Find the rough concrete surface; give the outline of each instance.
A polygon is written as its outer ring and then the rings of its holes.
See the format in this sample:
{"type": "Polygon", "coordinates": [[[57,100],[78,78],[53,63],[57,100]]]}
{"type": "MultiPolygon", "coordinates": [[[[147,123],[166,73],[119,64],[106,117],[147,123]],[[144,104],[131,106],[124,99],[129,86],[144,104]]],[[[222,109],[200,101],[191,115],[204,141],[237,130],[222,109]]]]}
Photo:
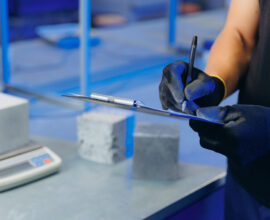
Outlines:
{"type": "Polygon", "coordinates": [[[179,145],[179,125],[169,124],[145,123],[139,123],[136,128],[134,135],[134,147],[133,170],[133,177],[137,178],[150,179],[158,179],[171,180],[179,178],[179,165],[178,161],[179,145]]]}
{"type": "Polygon", "coordinates": [[[126,144],[126,117],[124,116],[103,113],[97,112],[90,112],[78,117],[78,136],[80,144],[79,151],[80,156],[88,160],[97,162],[110,164],[115,163],[124,159],[125,158],[126,144]]]}

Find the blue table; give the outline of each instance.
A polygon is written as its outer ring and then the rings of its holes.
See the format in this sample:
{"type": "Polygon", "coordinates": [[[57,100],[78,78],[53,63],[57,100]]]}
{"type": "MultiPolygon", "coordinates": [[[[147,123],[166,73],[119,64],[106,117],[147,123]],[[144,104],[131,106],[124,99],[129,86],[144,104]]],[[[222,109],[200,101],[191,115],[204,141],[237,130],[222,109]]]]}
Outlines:
{"type": "MultiPolygon", "coordinates": [[[[34,138],[35,141],[48,146],[56,152],[63,160],[63,166],[60,173],[24,186],[0,194],[0,219],[10,220],[17,219],[39,220],[46,219],[129,219],[163,219],[176,214],[184,208],[203,198],[224,185],[225,170],[221,168],[184,163],[180,163],[181,173],[181,178],[177,181],[155,181],[135,179],[132,178],[132,160],[129,159],[115,165],[104,165],[87,161],[79,157],[77,152],[78,148],[77,143],[45,138],[34,138]]],[[[211,210],[216,208],[218,201],[211,204],[211,210]]],[[[202,217],[207,213],[203,212],[199,213],[202,217]]]]}

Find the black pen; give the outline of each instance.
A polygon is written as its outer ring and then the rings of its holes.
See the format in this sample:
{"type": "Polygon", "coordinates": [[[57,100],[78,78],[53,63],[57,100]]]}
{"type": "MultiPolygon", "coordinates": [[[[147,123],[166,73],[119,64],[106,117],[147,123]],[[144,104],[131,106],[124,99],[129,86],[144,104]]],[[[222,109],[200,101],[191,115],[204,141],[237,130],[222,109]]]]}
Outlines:
{"type": "MultiPolygon", "coordinates": [[[[186,84],[185,86],[190,82],[193,80],[193,74],[192,76],[194,62],[195,60],[196,51],[198,38],[197,36],[194,36],[192,41],[190,53],[189,62],[188,73],[186,79],[186,84]]],[[[184,113],[187,106],[187,100],[185,100],[182,105],[182,110],[184,113]]]]}
{"type": "Polygon", "coordinates": [[[193,79],[192,72],[195,59],[196,50],[197,46],[197,41],[198,37],[196,36],[194,36],[192,42],[191,49],[190,53],[189,62],[188,72],[186,80],[186,85],[193,79]]]}

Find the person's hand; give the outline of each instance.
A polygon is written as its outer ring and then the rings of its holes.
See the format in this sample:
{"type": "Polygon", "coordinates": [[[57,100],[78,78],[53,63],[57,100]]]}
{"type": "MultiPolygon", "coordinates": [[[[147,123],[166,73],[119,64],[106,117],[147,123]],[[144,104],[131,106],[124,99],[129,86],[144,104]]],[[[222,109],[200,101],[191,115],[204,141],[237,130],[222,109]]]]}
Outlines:
{"type": "Polygon", "coordinates": [[[226,125],[219,125],[203,122],[192,120],[190,120],[190,127],[199,134],[201,147],[207,148],[225,155],[230,159],[244,165],[252,162],[270,152],[270,108],[252,105],[232,105],[234,106],[218,107],[213,107],[201,108],[197,110],[197,116],[210,120],[218,121],[223,123],[226,125]]]}
{"type": "Polygon", "coordinates": [[[187,113],[194,114],[199,107],[213,106],[218,105],[225,96],[226,90],[224,83],[219,77],[215,76],[210,76],[205,73],[197,68],[193,68],[193,79],[188,79],[189,82],[186,86],[186,81],[188,70],[188,64],[182,61],[176,61],[166,66],[163,70],[163,74],[161,82],[159,86],[159,95],[162,106],[164,110],[171,109],[177,111],[182,111],[187,113]]]}

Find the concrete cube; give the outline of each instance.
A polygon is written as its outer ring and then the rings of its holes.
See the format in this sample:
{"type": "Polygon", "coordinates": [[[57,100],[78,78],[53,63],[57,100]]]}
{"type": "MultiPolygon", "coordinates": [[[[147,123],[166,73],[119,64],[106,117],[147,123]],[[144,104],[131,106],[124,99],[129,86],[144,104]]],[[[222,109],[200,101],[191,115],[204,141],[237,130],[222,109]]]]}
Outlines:
{"type": "Polygon", "coordinates": [[[103,113],[113,115],[117,115],[124,116],[126,119],[126,127],[127,131],[126,136],[126,157],[128,158],[132,157],[133,153],[133,135],[135,127],[135,116],[134,112],[122,109],[114,108],[104,106],[100,106],[96,108],[95,107],[95,112],[103,113]]]}
{"type": "Polygon", "coordinates": [[[169,124],[143,123],[139,123],[136,128],[134,135],[134,146],[133,169],[133,177],[137,178],[148,179],[174,180],[179,178],[179,165],[178,161],[179,145],[179,125],[169,124]]]}
{"type": "Polygon", "coordinates": [[[0,149],[0,153],[4,153],[21,147],[29,142],[29,120],[28,105],[28,101],[24,99],[1,93],[0,94],[0,149]]]}
{"type": "Polygon", "coordinates": [[[101,163],[105,163],[110,164],[118,162],[124,159],[126,151],[126,118],[125,116],[109,114],[97,112],[90,112],[78,117],[78,136],[80,144],[79,151],[79,155],[85,159],[101,163]]]}

